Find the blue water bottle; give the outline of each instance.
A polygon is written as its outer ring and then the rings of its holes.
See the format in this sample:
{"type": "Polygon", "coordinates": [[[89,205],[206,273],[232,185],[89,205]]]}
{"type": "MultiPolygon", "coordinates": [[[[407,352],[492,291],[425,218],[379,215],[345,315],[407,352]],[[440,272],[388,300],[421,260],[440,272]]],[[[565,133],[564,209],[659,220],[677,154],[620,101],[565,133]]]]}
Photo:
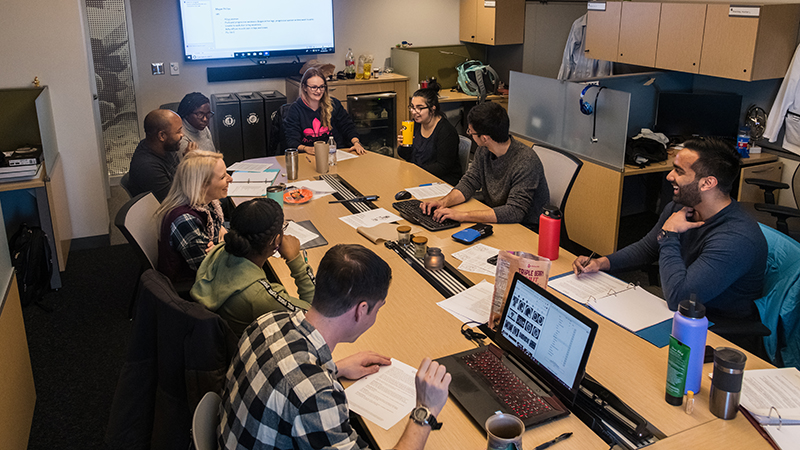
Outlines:
{"type": "Polygon", "coordinates": [[[705,316],[705,307],[692,296],[691,300],[685,300],[679,303],[679,307],[674,316],[670,341],[666,395],[665,399],[669,404],[680,405],[686,392],[691,391],[696,395],[700,390],[708,325],[708,320],[705,316]]]}

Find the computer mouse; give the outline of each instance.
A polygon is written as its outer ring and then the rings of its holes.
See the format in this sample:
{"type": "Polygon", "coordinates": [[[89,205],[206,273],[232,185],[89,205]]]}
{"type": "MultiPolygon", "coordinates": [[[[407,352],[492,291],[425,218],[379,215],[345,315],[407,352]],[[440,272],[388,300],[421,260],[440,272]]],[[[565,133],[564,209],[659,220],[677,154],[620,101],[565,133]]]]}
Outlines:
{"type": "Polygon", "coordinates": [[[404,200],[409,199],[413,196],[410,192],[403,190],[401,191],[400,191],[395,195],[395,199],[399,201],[400,200],[404,200]]]}

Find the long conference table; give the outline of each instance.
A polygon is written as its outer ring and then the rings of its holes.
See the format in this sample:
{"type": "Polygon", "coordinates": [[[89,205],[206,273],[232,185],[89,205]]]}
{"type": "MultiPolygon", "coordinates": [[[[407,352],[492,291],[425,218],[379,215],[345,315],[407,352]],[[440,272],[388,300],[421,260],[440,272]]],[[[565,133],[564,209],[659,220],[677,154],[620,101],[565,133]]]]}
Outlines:
{"type": "MultiPolygon", "coordinates": [[[[600,326],[588,363],[587,372],[667,436],[650,447],[654,449],[722,448],[770,449],[769,445],[740,413],[734,420],[724,421],[710,414],[708,403],[711,364],[705,364],[701,391],[696,397],[693,415],[685,414],[683,407],[670,406],[664,401],[668,348],[658,348],[585,307],[578,308],[600,326]]],[[[308,250],[309,263],[315,268],[331,244],[357,243],[373,250],[391,265],[393,278],[386,302],[373,327],[352,344],[340,344],[335,349],[334,358],[339,359],[361,350],[373,350],[416,367],[424,357],[437,358],[474,348],[474,344],[464,338],[460,332],[461,322],[436,304],[445,298],[393,251],[380,244],[374,244],[338,218],[351,214],[342,204],[328,204],[332,197],[328,196],[300,205],[285,204],[285,218],[296,221],[311,220],[330,245],[308,250]]],[[[374,204],[393,212],[394,194],[401,190],[440,180],[413,164],[369,152],[357,158],[341,161],[332,173],[337,173],[364,195],[376,194],[381,197],[374,204]]],[[[444,423],[443,428],[430,434],[426,449],[485,449],[486,438],[482,430],[451,397],[438,419],[444,423]]],[[[523,449],[530,449],[565,432],[574,432],[572,437],[558,444],[557,450],[608,449],[608,445],[575,416],[570,416],[530,429],[523,436],[523,449]]],[[[494,224],[494,234],[479,242],[495,248],[537,253],[538,235],[519,224],[494,224]]],[[[458,228],[437,232],[422,231],[429,240],[428,245],[441,248],[448,262],[457,268],[459,263],[451,254],[467,247],[449,238],[458,228]]],[[[387,431],[365,419],[368,428],[381,448],[390,448],[397,442],[406,424],[405,419],[387,431]]],[[[571,263],[575,256],[561,249],[559,258],[552,262],[551,277],[571,270],[571,263]]],[[[299,181],[319,177],[311,159],[300,155],[299,181]]],[[[294,294],[295,288],[285,264],[272,264],[288,290],[294,294]]],[[[748,357],[746,369],[773,368],[770,364],[745,351],[748,357]]],[[[283,157],[254,160],[272,162],[283,169],[276,182],[295,183],[286,181],[283,157]]],[[[734,345],[709,331],[707,343],[713,347],[734,345]]],[[[484,279],[493,283],[495,278],[466,272],[465,276],[476,284],[484,279]]],[[[474,209],[487,207],[474,199],[455,208],[474,209]]]]}

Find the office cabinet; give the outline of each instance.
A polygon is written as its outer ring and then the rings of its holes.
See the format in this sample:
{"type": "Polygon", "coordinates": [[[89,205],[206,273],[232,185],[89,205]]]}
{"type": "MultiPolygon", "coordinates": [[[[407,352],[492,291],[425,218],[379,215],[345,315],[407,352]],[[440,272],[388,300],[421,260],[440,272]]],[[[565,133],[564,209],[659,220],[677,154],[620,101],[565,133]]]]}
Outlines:
{"type": "Polygon", "coordinates": [[[588,58],[609,61],[616,61],[619,39],[622,3],[618,2],[607,2],[603,11],[591,10],[587,12],[587,24],[585,36],[585,56],[588,58]]]}
{"type": "Polygon", "coordinates": [[[699,73],[705,75],[748,81],[784,77],[795,48],[800,18],[800,5],[764,5],[759,7],[758,17],[732,17],[729,13],[729,4],[708,4],[699,73]]]}
{"type": "Polygon", "coordinates": [[[698,73],[699,69],[706,15],[706,4],[663,3],[661,7],[655,67],[682,72],[698,73]]]}
{"type": "Polygon", "coordinates": [[[523,44],[524,38],[525,0],[460,0],[459,38],[461,41],[491,45],[523,44]]]}
{"type": "Polygon", "coordinates": [[[618,54],[615,61],[624,63],[651,67],[655,65],[661,7],[661,3],[640,3],[624,2],[622,6],[619,33],[618,54]]]}

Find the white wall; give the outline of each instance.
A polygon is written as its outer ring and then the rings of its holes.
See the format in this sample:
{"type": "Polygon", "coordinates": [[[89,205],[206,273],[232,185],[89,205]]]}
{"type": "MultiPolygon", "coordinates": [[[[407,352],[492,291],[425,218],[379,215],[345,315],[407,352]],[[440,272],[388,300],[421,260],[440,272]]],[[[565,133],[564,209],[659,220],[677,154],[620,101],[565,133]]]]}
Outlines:
{"type": "Polygon", "coordinates": [[[85,29],[80,0],[27,0],[4,1],[0,21],[0,88],[30,87],[35,76],[50,89],[58,146],[64,166],[65,180],[70,212],[73,238],[107,235],[109,220],[105,192],[106,175],[101,164],[101,151],[97,136],[92,100],[93,80],[90,76],[85,29]]]}
{"type": "MultiPolygon", "coordinates": [[[[135,50],[137,105],[140,123],[146,113],[167,102],[178,101],[188,92],[199,91],[205,94],[277,89],[286,93],[284,79],[271,79],[207,83],[206,67],[238,66],[252,64],[249,60],[192,62],[183,62],[178,2],[174,0],[129,0],[133,25],[132,38],[135,50]],[[150,63],[163,61],[166,66],[175,60],[181,63],[181,76],[164,75],[154,76],[150,74],[150,63]]],[[[351,46],[355,55],[371,53],[375,58],[374,67],[383,66],[384,60],[390,56],[390,47],[405,40],[419,46],[458,44],[459,0],[407,0],[400,2],[389,0],[333,0],[336,54],[319,56],[323,62],[335,64],[342,71],[347,50],[351,46]]],[[[269,62],[289,62],[292,58],[275,58],[269,62]]]]}

